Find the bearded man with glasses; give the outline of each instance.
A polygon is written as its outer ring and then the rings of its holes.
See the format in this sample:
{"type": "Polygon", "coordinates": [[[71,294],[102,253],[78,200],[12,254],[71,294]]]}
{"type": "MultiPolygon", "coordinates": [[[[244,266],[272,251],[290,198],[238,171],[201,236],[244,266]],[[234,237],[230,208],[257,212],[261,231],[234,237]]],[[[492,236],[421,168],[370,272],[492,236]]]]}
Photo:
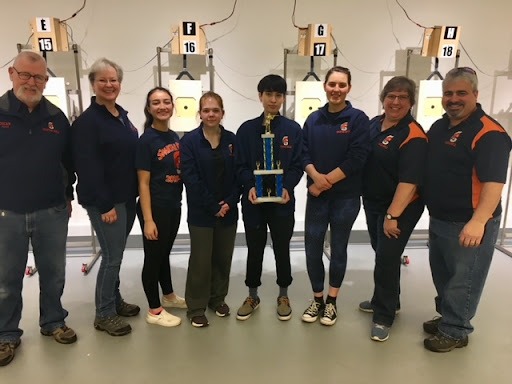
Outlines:
{"type": "Polygon", "coordinates": [[[0,190],[0,367],[9,364],[14,358],[15,350],[20,344],[22,331],[19,327],[22,309],[22,288],[30,241],[39,274],[40,296],[40,333],[45,336],[52,336],[58,343],[71,344],[77,340],[76,333],[64,323],[68,313],[62,306],[61,301],[65,279],[66,240],[75,178],[72,170],[69,137],[70,125],[64,113],[41,95],[48,80],[46,63],[40,55],[29,51],[18,54],[8,71],[13,88],[0,97],[0,179],[2,183],[0,190]]]}

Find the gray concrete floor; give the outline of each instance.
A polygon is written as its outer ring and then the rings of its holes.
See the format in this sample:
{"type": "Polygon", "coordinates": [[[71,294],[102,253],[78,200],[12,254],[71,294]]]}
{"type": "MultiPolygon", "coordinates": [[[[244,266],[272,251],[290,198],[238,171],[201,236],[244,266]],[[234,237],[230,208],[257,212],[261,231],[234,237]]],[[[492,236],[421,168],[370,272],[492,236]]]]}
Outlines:
{"type": "MultiPolygon", "coordinates": [[[[130,250],[126,252],[121,275],[122,292],[126,300],[140,305],[143,311],[138,317],[128,319],[134,330],[129,336],[115,338],[93,329],[95,276],[98,266],[87,276],[81,275],[80,268],[85,258],[68,258],[67,283],[63,301],[70,314],[66,322],[78,333],[79,341],[72,345],[61,345],[38,333],[38,276],[25,278],[23,319],[21,325],[25,332],[15,359],[9,366],[0,368],[0,383],[139,383],[143,382],[202,383],[371,383],[512,383],[510,360],[512,353],[512,336],[509,330],[512,319],[510,307],[512,259],[496,251],[494,260],[478,313],[473,322],[476,330],[470,337],[469,346],[446,354],[436,354],[423,349],[422,322],[435,316],[433,301],[434,292],[429,269],[426,249],[407,249],[412,264],[402,268],[402,309],[392,329],[390,339],[380,344],[369,339],[371,316],[356,309],[359,302],[370,297],[373,287],[372,276],[373,256],[369,245],[350,245],[348,270],[338,301],[339,321],[331,327],[301,322],[300,316],[309,303],[311,293],[302,250],[292,252],[294,281],[289,291],[293,312],[292,320],[281,323],[275,316],[277,289],[271,249],[267,248],[262,286],[260,290],[261,306],[248,321],[237,321],[234,313],[248,293],[244,285],[245,261],[245,248],[236,248],[233,263],[230,293],[227,299],[233,314],[226,318],[218,318],[209,310],[210,327],[202,329],[193,328],[185,317],[185,310],[171,310],[184,320],[179,327],[169,329],[145,323],[147,305],[140,281],[142,250],[130,250]]],[[[172,254],[171,259],[174,286],[178,294],[184,294],[187,262],[187,254],[172,254]]]]}

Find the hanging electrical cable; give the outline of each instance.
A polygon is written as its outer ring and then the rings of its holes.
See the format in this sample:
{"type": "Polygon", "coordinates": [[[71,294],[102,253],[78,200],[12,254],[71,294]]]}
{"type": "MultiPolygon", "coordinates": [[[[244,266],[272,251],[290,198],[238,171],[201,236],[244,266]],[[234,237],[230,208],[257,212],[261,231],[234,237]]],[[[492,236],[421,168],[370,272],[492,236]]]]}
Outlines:
{"type": "Polygon", "coordinates": [[[59,22],[64,23],[71,19],[75,17],[85,8],[87,0],[84,0],[82,6],[75,12],[69,17],[59,22]]]}

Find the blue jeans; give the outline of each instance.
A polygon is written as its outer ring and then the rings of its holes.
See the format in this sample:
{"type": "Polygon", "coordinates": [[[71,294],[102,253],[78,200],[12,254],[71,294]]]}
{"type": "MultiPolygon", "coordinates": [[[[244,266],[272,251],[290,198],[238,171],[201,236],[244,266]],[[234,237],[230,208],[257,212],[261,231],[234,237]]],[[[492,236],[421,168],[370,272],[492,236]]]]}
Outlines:
{"type": "Polygon", "coordinates": [[[120,282],[119,273],[127,238],[133,225],[135,217],[135,200],[125,203],[116,204],[115,207],[118,219],[113,223],[104,223],[101,219],[101,212],[95,207],[89,206],[85,207],[97,236],[102,252],[102,256],[97,278],[95,299],[96,311],[96,316],[102,318],[112,317],[116,315],[116,304],[120,303],[122,299],[119,289],[120,282]]]}
{"type": "Polygon", "coordinates": [[[329,285],[334,288],[340,288],[345,275],[347,263],[347,249],[349,238],[353,224],[356,219],[360,209],[360,198],[322,197],[314,197],[308,194],[305,217],[305,248],[307,269],[311,284],[314,293],[323,292],[324,288],[325,271],[323,261],[323,250],[324,240],[328,225],[330,225],[331,235],[331,256],[329,270],[329,285]]]}
{"type": "Polygon", "coordinates": [[[465,224],[461,222],[446,222],[431,217],[429,229],[429,256],[432,275],[437,294],[435,299],[436,310],[442,317],[439,327],[439,331],[446,336],[455,339],[462,339],[474,330],[470,321],[475,315],[492,259],[499,228],[500,217],[494,218],[487,222],[483,239],[479,247],[471,248],[459,246],[458,237],[465,224]]]}
{"type": "Polygon", "coordinates": [[[66,248],[69,214],[66,203],[60,206],[23,214],[5,210],[0,210],[0,342],[13,342],[19,339],[23,333],[19,326],[22,309],[22,289],[29,248],[29,242],[31,240],[35,262],[39,273],[40,295],[40,313],[39,324],[42,329],[51,332],[63,326],[68,313],[62,306],[61,301],[65,280],[66,248]]]}

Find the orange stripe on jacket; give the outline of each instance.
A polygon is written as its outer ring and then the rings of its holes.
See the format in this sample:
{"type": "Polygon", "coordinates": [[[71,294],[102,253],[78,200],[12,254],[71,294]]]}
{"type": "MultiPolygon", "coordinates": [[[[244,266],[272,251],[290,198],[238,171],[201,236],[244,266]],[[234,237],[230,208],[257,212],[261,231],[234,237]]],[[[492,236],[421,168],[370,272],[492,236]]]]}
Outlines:
{"type": "Polygon", "coordinates": [[[478,177],[476,173],[476,169],[474,168],[473,167],[472,176],[472,203],[473,209],[476,209],[478,205],[480,199],[482,188],[482,184],[478,177]]]}
{"type": "MultiPolygon", "coordinates": [[[[503,128],[487,116],[483,116],[480,120],[482,122],[483,126],[475,137],[472,142],[471,149],[474,150],[478,141],[487,133],[494,131],[501,132],[506,132],[503,128]]],[[[472,204],[474,209],[476,209],[478,205],[480,199],[482,187],[482,182],[478,178],[475,167],[473,168],[472,177],[472,204]]]]}
{"type": "Polygon", "coordinates": [[[505,132],[505,130],[499,125],[487,116],[483,116],[480,120],[482,122],[483,126],[473,140],[471,148],[473,151],[478,141],[487,133],[494,131],[501,132],[505,132]]]}
{"type": "Polygon", "coordinates": [[[419,125],[413,122],[412,121],[409,125],[409,129],[410,131],[408,137],[404,140],[400,146],[400,148],[401,148],[413,139],[418,138],[422,138],[428,141],[427,136],[419,125]]]}

